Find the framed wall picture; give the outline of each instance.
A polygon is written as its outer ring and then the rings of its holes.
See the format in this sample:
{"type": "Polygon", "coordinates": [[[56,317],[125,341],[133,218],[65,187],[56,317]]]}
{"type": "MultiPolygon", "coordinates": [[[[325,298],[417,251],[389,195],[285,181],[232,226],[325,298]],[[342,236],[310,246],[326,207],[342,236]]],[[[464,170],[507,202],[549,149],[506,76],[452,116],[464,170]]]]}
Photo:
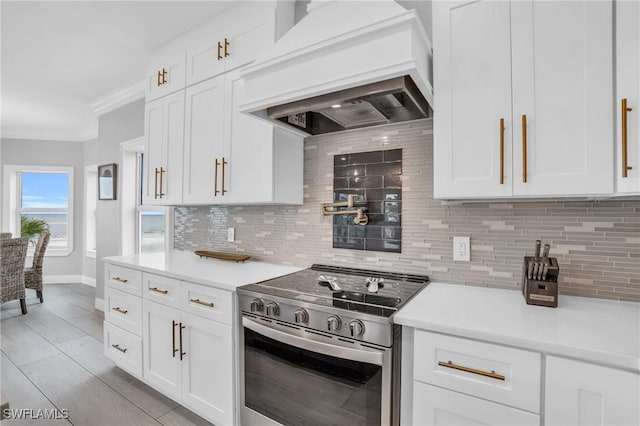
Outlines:
{"type": "Polygon", "coordinates": [[[98,166],[98,200],[116,200],[117,186],[117,164],[114,163],[98,166]]]}

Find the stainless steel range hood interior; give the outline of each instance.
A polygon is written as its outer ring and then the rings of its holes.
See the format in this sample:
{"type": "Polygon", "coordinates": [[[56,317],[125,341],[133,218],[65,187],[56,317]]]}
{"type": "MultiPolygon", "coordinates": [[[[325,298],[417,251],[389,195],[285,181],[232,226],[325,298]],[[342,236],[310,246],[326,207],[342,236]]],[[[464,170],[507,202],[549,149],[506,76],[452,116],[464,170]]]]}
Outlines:
{"type": "Polygon", "coordinates": [[[317,0],[308,4],[309,13],[250,65],[240,71],[245,83],[244,97],[239,110],[303,135],[326,133],[429,117],[433,104],[431,43],[415,10],[407,10],[392,0],[351,1],[347,0],[317,0]]]}
{"type": "Polygon", "coordinates": [[[365,127],[414,120],[431,116],[431,108],[409,75],[364,85],[268,108],[267,113],[270,118],[278,120],[287,125],[314,135],[365,127]]]}

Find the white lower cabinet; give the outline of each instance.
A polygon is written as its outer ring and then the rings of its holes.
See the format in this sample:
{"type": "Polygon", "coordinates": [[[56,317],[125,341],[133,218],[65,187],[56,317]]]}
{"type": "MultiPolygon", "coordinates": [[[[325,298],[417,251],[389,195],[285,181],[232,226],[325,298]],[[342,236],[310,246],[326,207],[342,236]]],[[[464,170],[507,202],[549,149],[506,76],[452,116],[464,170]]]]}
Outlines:
{"type": "Polygon", "coordinates": [[[546,361],[545,424],[550,425],[640,425],[640,375],[612,368],[552,356],[548,356],[546,361]]]}
{"type": "Polygon", "coordinates": [[[230,326],[183,312],[177,309],[148,300],[143,300],[143,322],[144,378],[146,382],[216,424],[224,425],[233,424],[233,357],[232,330],[230,326]]]}
{"type": "Polygon", "coordinates": [[[417,426],[428,425],[443,426],[484,425],[508,426],[523,425],[537,426],[541,423],[538,415],[448,390],[415,381],[414,386],[413,423],[417,426]]]}
{"type": "Polygon", "coordinates": [[[183,331],[183,338],[181,346],[183,352],[182,371],[182,401],[185,406],[203,414],[214,423],[220,425],[230,425],[233,421],[232,409],[233,405],[233,385],[232,360],[233,356],[231,327],[186,313],[182,313],[181,326],[185,327],[183,331]]]}
{"type": "Polygon", "coordinates": [[[234,293],[213,287],[190,283],[159,275],[106,264],[105,277],[125,277],[120,280],[110,281],[106,290],[104,333],[104,354],[120,367],[177,402],[217,425],[234,425],[235,396],[233,351],[234,346],[232,309],[234,293]],[[142,297],[113,289],[113,287],[126,289],[119,284],[134,282],[139,290],[141,280],[143,284],[142,297]]]}

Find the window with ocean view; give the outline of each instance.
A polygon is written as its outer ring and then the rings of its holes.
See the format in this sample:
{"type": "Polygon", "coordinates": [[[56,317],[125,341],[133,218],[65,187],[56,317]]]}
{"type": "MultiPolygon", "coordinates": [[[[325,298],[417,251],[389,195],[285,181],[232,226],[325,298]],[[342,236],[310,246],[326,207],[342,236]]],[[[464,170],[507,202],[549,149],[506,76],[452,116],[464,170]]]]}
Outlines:
{"type": "Polygon", "coordinates": [[[73,250],[73,239],[73,171],[73,167],[35,166],[20,166],[6,165],[5,170],[5,176],[8,180],[10,190],[3,201],[4,219],[3,227],[7,228],[16,235],[20,234],[22,217],[44,221],[51,234],[47,255],[67,255],[73,250]]]}

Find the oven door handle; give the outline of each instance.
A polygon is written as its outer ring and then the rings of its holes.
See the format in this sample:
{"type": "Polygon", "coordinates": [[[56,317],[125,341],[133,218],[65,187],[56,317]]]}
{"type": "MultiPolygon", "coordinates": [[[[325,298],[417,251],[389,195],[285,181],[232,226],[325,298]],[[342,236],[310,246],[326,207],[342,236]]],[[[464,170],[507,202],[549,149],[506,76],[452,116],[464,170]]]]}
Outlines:
{"type": "Polygon", "coordinates": [[[243,326],[252,330],[257,333],[282,343],[329,356],[382,366],[383,364],[383,352],[372,350],[369,351],[339,346],[307,339],[274,329],[270,327],[260,324],[244,316],[242,319],[243,326]]]}

